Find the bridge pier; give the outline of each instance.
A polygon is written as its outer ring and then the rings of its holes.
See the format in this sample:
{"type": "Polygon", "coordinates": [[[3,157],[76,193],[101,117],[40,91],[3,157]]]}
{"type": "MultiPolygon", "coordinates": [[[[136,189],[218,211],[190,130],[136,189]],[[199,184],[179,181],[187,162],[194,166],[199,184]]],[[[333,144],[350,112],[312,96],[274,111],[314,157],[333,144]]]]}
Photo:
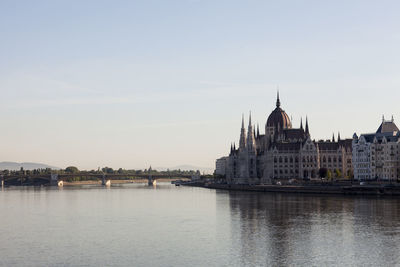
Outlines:
{"type": "Polygon", "coordinates": [[[1,182],[1,186],[3,189],[4,185],[4,176],[0,176],[1,182]]]}
{"type": "Polygon", "coordinates": [[[50,181],[50,186],[63,186],[63,181],[58,181],[58,174],[51,174],[50,181]]]}
{"type": "Polygon", "coordinates": [[[106,180],[106,178],[105,174],[103,174],[102,179],[102,186],[110,186],[111,184],[111,180],[110,179],[106,180]]]}
{"type": "Polygon", "coordinates": [[[151,174],[149,174],[148,179],[148,185],[150,186],[154,185],[155,181],[154,179],[153,181],[153,178],[151,174]]]}

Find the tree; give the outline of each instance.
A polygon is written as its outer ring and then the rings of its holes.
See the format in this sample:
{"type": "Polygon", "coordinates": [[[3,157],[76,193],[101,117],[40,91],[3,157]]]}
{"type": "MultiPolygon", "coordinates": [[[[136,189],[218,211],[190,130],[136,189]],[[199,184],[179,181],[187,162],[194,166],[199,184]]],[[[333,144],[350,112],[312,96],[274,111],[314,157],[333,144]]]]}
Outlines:
{"type": "Polygon", "coordinates": [[[348,170],[347,173],[347,178],[349,179],[353,179],[354,177],[353,171],[352,170],[348,170]]]}
{"type": "Polygon", "coordinates": [[[70,173],[78,173],[79,171],[80,170],[76,167],[74,166],[70,166],[66,168],[65,171],[65,172],[70,173]]]}
{"type": "Polygon", "coordinates": [[[327,177],[330,181],[332,178],[332,173],[329,169],[327,172],[327,177]]]}
{"type": "Polygon", "coordinates": [[[329,171],[325,168],[320,168],[319,170],[319,174],[320,178],[326,178],[327,176],[327,172],[329,171]]]}
{"type": "Polygon", "coordinates": [[[108,167],[105,167],[101,170],[105,173],[110,174],[114,173],[114,170],[113,169],[108,167]]]}
{"type": "Polygon", "coordinates": [[[340,170],[338,169],[336,169],[335,172],[336,178],[338,178],[342,177],[342,174],[340,170]]]}

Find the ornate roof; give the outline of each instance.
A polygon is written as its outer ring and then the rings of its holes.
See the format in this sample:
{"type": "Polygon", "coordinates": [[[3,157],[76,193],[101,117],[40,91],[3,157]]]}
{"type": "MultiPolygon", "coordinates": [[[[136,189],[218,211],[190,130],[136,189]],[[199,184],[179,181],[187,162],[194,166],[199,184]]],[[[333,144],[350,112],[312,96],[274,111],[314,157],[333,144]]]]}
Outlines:
{"type": "Polygon", "coordinates": [[[267,120],[267,127],[273,127],[278,128],[278,124],[280,129],[285,129],[290,128],[292,127],[291,122],[289,117],[284,110],[281,109],[280,106],[279,92],[278,91],[276,106],[275,110],[270,114],[267,120]]]}
{"type": "Polygon", "coordinates": [[[393,119],[390,121],[386,121],[383,119],[382,123],[378,129],[376,133],[383,133],[398,132],[399,130],[397,126],[395,124],[393,120],[393,119]]]}
{"type": "Polygon", "coordinates": [[[286,140],[302,140],[306,138],[306,135],[303,129],[299,128],[301,129],[287,129],[283,130],[283,134],[284,134],[286,140]]]}

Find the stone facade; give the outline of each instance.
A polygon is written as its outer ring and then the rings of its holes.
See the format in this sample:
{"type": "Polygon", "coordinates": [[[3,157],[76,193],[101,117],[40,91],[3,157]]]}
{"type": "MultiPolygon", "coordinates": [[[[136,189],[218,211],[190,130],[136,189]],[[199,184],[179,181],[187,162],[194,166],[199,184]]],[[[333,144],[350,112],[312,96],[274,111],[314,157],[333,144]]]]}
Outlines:
{"type": "Polygon", "coordinates": [[[260,134],[259,127],[257,127],[257,132],[251,121],[251,115],[250,113],[248,126],[246,131],[243,116],[239,145],[238,149],[234,143],[227,158],[226,173],[227,182],[233,184],[262,184],[271,183],[273,179],[309,179],[319,177],[321,167],[325,168],[333,173],[337,170],[345,176],[352,173],[352,139],[342,140],[338,136],[338,141],[317,141],[312,140],[309,130],[308,120],[307,118],[304,129],[302,121],[299,128],[292,128],[292,123],[285,111],[281,109],[280,99],[278,94],[275,110],[269,115],[265,128],[265,134],[260,134]]]}
{"type": "Polygon", "coordinates": [[[222,157],[218,159],[217,158],[216,163],[215,174],[218,175],[224,176],[226,175],[226,171],[227,165],[228,157],[222,157]]]}
{"type": "Polygon", "coordinates": [[[399,130],[395,124],[393,118],[389,121],[385,121],[383,117],[382,122],[376,133],[370,134],[362,134],[359,138],[356,133],[353,136],[353,141],[352,143],[353,151],[354,175],[355,179],[362,180],[394,180],[400,178],[400,134],[399,130]]]}

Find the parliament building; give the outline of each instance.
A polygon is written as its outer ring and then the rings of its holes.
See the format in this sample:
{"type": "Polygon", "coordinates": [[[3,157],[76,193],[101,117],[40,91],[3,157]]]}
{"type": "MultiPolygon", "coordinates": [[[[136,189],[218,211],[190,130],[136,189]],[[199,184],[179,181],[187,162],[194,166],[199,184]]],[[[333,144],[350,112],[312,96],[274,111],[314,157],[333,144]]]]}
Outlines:
{"type": "Polygon", "coordinates": [[[282,109],[278,92],[276,103],[276,107],[268,117],[265,127],[265,134],[260,134],[260,130],[253,125],[251,121],[251,113],[249,117],[248,126],[246,132],[244,119],[242,116],[242,121],[239,145],[233,144],[229,155],[218,160],[219,168],[224,167],[224,174],[228,183],[233,184],[266,184],[271,183],[275,180],[292,179],[306,179],[319,178],[323,172],[329,172],[334,175],[342,177],[352,176],[352,139],[342,140],[339,134],[336,141],[334,136],[332,140],[318,141],[312,140],[309,127],[308,119],[306,119],[304,128],[302,120],[298,128],[293,128],[292,123],[286,112],[282,109]]]}

